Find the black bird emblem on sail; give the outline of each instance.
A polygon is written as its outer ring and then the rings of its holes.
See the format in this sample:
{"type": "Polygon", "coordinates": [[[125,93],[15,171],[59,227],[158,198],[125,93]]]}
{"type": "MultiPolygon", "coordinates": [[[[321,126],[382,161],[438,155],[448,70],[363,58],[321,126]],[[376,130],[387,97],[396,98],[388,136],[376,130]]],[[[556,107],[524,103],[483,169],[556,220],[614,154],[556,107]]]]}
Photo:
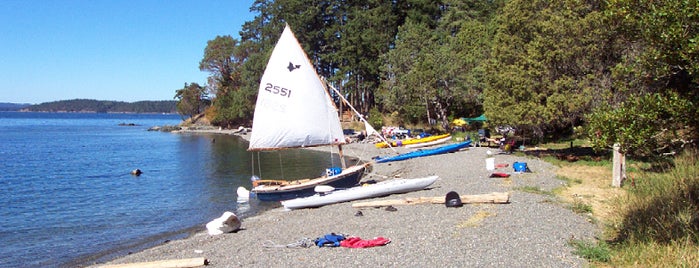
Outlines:
{"type": "Polygon", "coordinates": [[[288,68],[290,72],[296,69],[299,69],[300,67],[300,65],[295,65],[291,62],[289,62],[289,64],[287,68],[287,70],[288,68]]]}

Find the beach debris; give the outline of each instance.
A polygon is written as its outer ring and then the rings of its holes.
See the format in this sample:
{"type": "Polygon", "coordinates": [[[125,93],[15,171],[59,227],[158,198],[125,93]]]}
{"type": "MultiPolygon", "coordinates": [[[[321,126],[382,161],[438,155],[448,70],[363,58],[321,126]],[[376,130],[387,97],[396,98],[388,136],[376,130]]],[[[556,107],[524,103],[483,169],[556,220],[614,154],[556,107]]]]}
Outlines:
{"type": "Polygon", "coordinates": [[[361,210],[359,211],[357,211],[354,216],[359,216],[357,217],[362,216],[363,216],[363,214],[361,210]]]}
{"type": "Polygon", "coordinates": [[[397,208],[394,207],[390,205],[386,207],[385,210],[390,212],[394,212],[397,211],[397,208]]]}
{"type": "Polygon", "coordinates": [[[445,197],[445,203],[446,207],[462,207],[463,205],[458,193],[454,191],[451,191],[447,193],[445,197]]]}
{"type": "Polygon", "coordinates": [[[233,232],[241,228],[241,221],[233,212],[225,211],[221,217],[217,218],[206,224],[206,227],[210,235],[216,235],[233,232]]]}
{"type": "MultiPolygon", "coordinates": [[[[381,200],[377,201],[361,202],[352,204],[352,208],[371,207],[381,207],[401,205],[428,204],[445,204],[445,196],[440,196],[438,197],[411,197],[400,199],[381,200]]],[[[488,203],[499,204],[504,204],[509,203],[510,192],[494,192],[489,194],[471,195],[460,196],[462,204],[488,203]]]]}
{"type": "Polygon", "coordinates": [[[183,268],[190,267],[198,267],[208,265],[209,263],[207,259],[202,257],[197,258],[179,259],[162,260],[147,262],[143,262],[122,264],[118,264],[99,266],[101,268],[133,268],[137,267],[141,268],[146,267],[172,268],[179,267],[183,268]]]}
{"type": "Polygon", "coordinates": [[[143,172],[139,169],[135,169],[131,171],[131,175],[138,176],[140,176],[143,172]]]}
{"type": "Polygon", "coordinates": [[[308,248],[314,246],[315,244],[314,240],[310,238],[303,238],[298,241],[293,243],[285,244],[278,244],[270,240],[263,242],[263,247],[270,248],[308,248]]]}

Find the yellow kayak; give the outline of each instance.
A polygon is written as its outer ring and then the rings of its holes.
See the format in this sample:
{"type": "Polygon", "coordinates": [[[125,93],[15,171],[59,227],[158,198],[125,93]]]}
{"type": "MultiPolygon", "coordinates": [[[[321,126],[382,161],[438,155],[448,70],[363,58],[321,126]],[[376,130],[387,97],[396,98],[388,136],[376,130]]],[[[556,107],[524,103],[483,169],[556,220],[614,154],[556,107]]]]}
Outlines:
{"type": "MultiPolygon", "coordinates": [[[[427,142],[431,142],[437,140],[443,139],[451,136],[451,134],[443,134],[441,135],[437,135],[414,139],[408,139],[390,142],[391,147],[399,147],[407,145],[423,143],[427,142]]],[[[374,145],[378,148],[387,148],[389,147],[387,143],[385,142],[379,142],[374,145]]]]}

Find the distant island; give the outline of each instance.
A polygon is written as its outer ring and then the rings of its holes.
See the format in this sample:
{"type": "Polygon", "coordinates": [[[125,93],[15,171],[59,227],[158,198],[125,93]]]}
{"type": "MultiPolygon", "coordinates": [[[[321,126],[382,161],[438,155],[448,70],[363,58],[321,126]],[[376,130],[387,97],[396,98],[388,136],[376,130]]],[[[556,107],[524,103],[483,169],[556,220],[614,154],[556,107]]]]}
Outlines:
{"type": "Polygon", "coordinates": [[[33,105],[9,104],[0,106],[1,107],[8,107],[7,111],[13,111],[9,108],[16,108],[15,111],[32,112],[69,112],[92,113],[177,113],[176,106],[177,101],[143,101],[133,102],[107,101],[87,99],[75,99],[73,100],[66,100],[50,102],[33,105]]]}
{"type": "Polygon", "coordinates": [[[31,106],[31,104],[27,104],[11,103],[6,103],[0,102],[0,111],[18,111],[26,107],[31,106]]]}

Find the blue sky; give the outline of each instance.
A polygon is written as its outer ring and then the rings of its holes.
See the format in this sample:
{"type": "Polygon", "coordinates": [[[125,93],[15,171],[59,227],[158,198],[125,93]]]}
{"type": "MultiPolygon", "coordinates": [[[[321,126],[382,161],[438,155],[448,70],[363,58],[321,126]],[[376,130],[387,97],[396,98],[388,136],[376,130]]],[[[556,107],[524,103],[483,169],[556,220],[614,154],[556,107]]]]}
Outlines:
{"type": "Polygon", "coordinates": [[[237,39],[243,22],[252,20],[254,15],[248,11],[254,0],[135,0],[0,0],[0,102],[27,103],[38,103],[79,98],[133,102],[143,100],[172,100],[176,90],[182,88],[185,82],[196,82],[204,86],[208,74],[197,69],[207,42],[219,35],[230,35],[237,39]]]}

